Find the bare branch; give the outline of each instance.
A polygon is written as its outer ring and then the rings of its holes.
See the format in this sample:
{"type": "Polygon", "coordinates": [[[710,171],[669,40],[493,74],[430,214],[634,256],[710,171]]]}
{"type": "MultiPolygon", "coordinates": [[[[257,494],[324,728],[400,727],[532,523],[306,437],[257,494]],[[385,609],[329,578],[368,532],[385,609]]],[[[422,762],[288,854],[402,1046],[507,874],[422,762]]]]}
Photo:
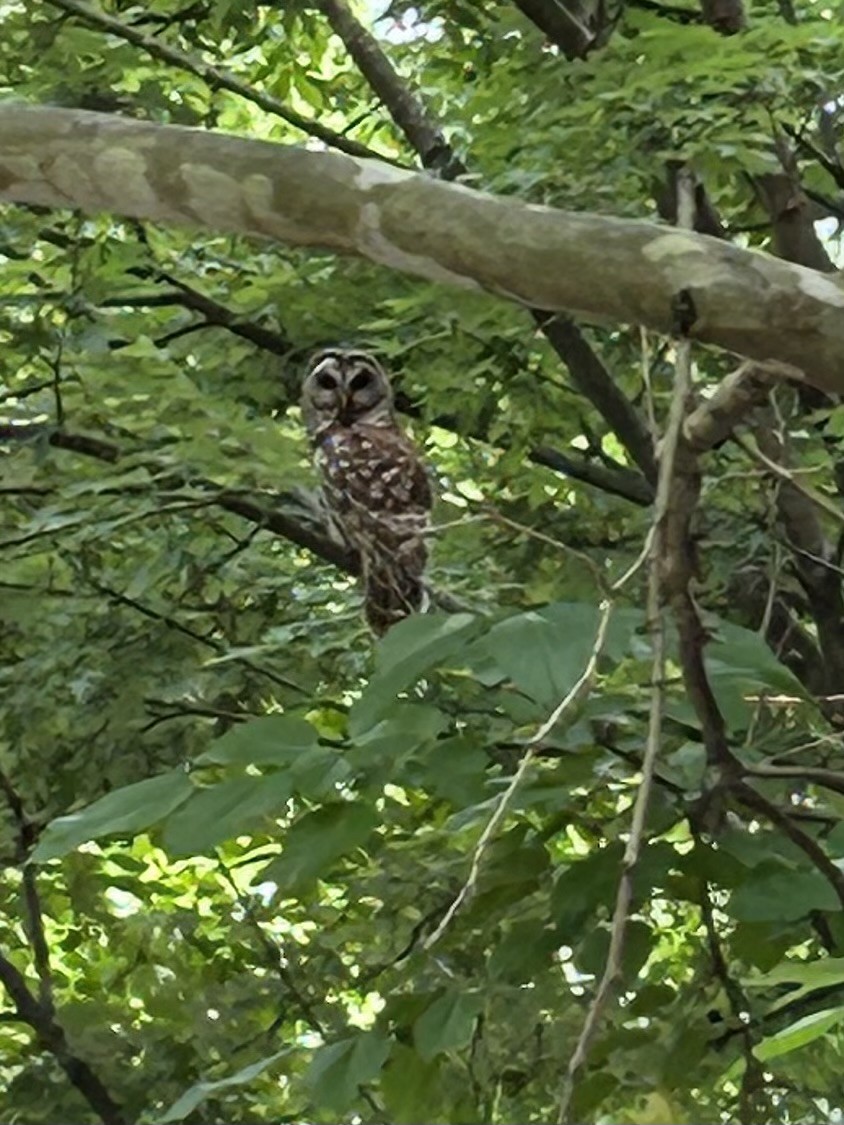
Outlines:
{"type": "Polygon", "coordinates": [[[577,12],[568,7],[560,0],[514,0],[515,6],[556,45],[568,59],[585,58],[590,48],[595,42],[595,36],[584,23],[577,12]]]}
{"type": "MultiPolygon", "coordinates": [[[[633,898],[633,876],[644,844],[645,827],[660,745],[665,693],[665,666],[666,648],[664,607],[672,592],[672,508],[677,502],[675,487],[677,458],[681,449],[683,425],[691,392],[691,346],[688,338],[678,340],[674,389],[665,435],[662,445],[650,543],[647,611],[652,641],[651,697],[647,738],[642,764],[642,775],[633,810],[631,826],[622,862],[622,872],[618,887],[611,925],[610,944],[604,969],[573,1052],[567,1065],[559,1099],[557,1123],[563,1125],[570,1121],[571,1103],[577,1075],[586,1062],[591,1045],[622,969],[622,958],[629,914],[633,898]]],[[[687,228],[693,222],[693,198],[690,179],[680,185],[679,221],[687,228]]]]}
{"type": "Polygon", "coordinates": [[[103,1125],[129,1125],[120,1108],[100,1079],[86,1062],[71,1050],[64,1031],[54,1018],[51,1011],[36,999],[30,991],[23,976],[7,957],[0,952],[0,982],[5,988],[14,1006],[16,1017],[26,1024],[34,1031],[41,1046],[54,1057],[71,1083],[80,1093],[98,1116],[103,1125]]]}
{"type": "MultiPolygon", "coordinates": [[[[724,379],[713,395],[691,412],[686,419],[684,426],[684,437],[693,453],[700,453],[713,448],[728,438],[735,428],[753,410],[767,401],[770,389],[776,378],[777,365],[744,363],[724,379]]],[[[780,378],[794,378],[794,373],[779,369],[780,378]]]]}
{"type": "Polygon", "coordinates": [[[422,103],[406,86],[395,70],[376,39],[354,16],[344,0],[316,0],[316,5],[323,13],[374,91],[388,109],[390,115],[426,168],[439,174],[446,179],[453,179],[466,173],[467,169],[446,140],[437,124],[431,119],[422,103]]]}
{"type": "Polygon", "coordinates": [[[844,794],[844,772],[818,767],[796,765],[792,766],[761,765],[757,766],[745,766],[743,772],[748,776],[778,780],[787,780],[792,779],[817,784],[832,791],[844,794]]]}

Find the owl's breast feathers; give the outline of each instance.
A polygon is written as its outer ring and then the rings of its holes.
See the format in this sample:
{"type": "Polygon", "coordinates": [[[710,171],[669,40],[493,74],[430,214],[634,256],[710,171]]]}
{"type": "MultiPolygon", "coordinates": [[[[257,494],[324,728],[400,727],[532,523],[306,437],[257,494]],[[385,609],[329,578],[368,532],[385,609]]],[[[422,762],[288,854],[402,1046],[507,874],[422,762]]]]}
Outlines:
{"type": "Polygon", "coordinates": [[[317,443],[316,457],[337,509],[344,514],[356,510],[360,516],[369,515],[373,522],[392,522],[396,517],[405,516],[409,525],[415,522],[417,531],[425,524],[432,505],[431,485],[426,468],[409,439],[398,429],[373,426],[336,426],[327,431],[317,443]]]}
{"type": "Polygon", "coordinates": [[[428,553],[425,534],[433,496],[427,470],[410,440],[397,427],[353,426],[334,426],[317,440],[316,456],[324,478],[326,495],[348,541],[360,551],[366,592],[366,613],[371,626],[380,634],[401,618],[424,607],[426,597],[423,580],[428,553]]]}

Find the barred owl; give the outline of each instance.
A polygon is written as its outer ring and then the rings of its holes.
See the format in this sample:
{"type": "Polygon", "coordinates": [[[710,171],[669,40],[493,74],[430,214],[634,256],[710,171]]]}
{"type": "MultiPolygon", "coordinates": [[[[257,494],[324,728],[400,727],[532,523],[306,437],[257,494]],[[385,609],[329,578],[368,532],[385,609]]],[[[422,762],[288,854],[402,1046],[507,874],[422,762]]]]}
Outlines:
{"type": "Polygon", "coordinates": [[[426,607],[424,575],[428,552],[425,536],[432,499],[428,475],[418,451],[397,423],[389,378],[374,357],[357,350],[327,349],[313,356],[302,386],[302,414],[323,479],[326,503],[345,539],[360,555],[367,621],[375,633],[382,634],[395,622],[426,607]]]}

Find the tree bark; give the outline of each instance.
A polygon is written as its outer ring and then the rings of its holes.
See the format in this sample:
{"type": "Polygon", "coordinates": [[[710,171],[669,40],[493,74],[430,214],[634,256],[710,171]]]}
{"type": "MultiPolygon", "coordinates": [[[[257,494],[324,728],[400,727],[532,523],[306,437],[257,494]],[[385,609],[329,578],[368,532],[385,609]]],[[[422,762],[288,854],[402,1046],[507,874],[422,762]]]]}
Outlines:
{"type": "Polygon", "coordinates": [[[683,306],[683,330],[691,337],[758,360],[776,359],[795,366],[794,375],[826,391],[844,393],[844,290],[827,275],[705,237],[648,223],[557,210],[483,193],[367,160],[75,110],[5,104],[0,110],[0,198],[7,201],[112,213],[140,219],[220,230],[359,256],[379,264],[445,284],[484,290],[519,303],[615,323],[637,323],[667,334],[677,330],[677,307],[683,306]]]}

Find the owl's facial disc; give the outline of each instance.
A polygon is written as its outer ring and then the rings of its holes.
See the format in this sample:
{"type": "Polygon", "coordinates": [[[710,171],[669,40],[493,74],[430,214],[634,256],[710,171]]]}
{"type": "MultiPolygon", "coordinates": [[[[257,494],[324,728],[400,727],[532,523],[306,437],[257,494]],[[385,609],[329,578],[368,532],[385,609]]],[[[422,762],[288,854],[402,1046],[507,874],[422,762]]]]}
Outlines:
{"type": "Polygon", "coordinates": [[[393,424],[392,394],[389,379],[376,360],[366,352],[355,350],[326,349],[313,357],[303,388],[303,410],[307,427],[312,435],[322,433],[335,424],[346,426],[358,424],[381,426],[393,424]]]}

